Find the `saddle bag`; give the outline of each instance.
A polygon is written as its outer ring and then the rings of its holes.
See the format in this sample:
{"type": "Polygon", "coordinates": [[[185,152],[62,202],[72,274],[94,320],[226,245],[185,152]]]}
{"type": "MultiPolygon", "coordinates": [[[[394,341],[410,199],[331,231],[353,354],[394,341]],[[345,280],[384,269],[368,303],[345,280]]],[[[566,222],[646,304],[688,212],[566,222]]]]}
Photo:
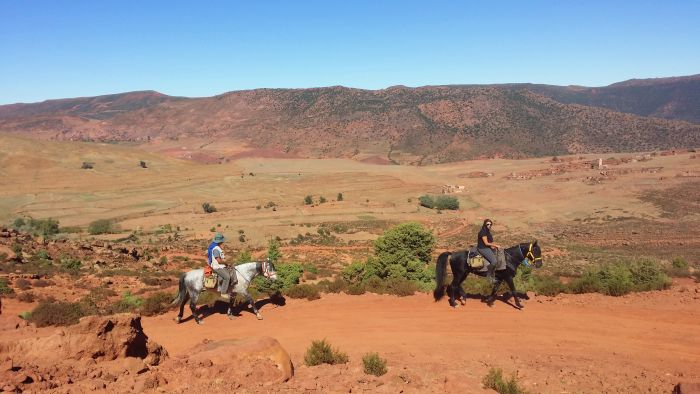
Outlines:
{"type": "Polygon", "coordinates": [[[213,289],[217,287],[218,277],[219,276],[215,273],[211,267],[207,266],[204,270],[204,272],[203,285],[205,289],[213,289]]]}
{"type": "Polygon", "coordinates": [[[471,268],[476,269],[480,269],[484,267],[484,257],[480,255],[476,255],[476,256],[471,257],[468,259],[468,263],[471,268]]]}

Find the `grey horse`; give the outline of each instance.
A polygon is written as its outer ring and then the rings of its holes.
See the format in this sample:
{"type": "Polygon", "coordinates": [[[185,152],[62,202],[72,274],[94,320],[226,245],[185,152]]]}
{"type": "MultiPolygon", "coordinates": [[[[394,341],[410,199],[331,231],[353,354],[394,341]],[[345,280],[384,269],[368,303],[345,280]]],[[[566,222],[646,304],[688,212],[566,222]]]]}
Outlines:
{"type": "MultiPolygon", "coordinates": [[[[262,275],[272,281],[277,280],[277,274],[274,265],[270,260],[259,262],[250,262],[238,265],[231,265],[227,267],[231,275],[236,275],[238,282],[235,287],[229,289],[230,297],[227,314],[230,319],[234,318],[233,311],[233,293],[239,294],[245,297],[247,302],[252,306],[258,320],[262,320],[262,316],[256,307],[255,303],[247,290],[253,279],[258,275],[262,275]]],[[[179,304],[179,314],[175,320],[179,324],[182,320],[185,304],[189,298],[191,311],[195,320],[198,324],[202,324],[202,319],[198,316],[197,311],[196,304],[200,294],[204,288],[204,269],[196,269],[185,273],[181,274],[179,282],[179,289],[177,297],[173,300],[172,305],[179,304]]]]}

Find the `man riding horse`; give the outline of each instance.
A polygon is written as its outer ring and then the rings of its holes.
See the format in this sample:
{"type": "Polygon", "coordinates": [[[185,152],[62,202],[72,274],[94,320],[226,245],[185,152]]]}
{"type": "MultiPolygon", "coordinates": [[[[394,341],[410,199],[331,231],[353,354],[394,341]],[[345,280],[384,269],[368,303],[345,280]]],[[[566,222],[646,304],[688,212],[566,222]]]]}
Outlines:
{"type": "Polygon", "coordinates": [[[208,260],[208,264],[212,269],[215,272],[222,278],[218,289],[223,299],[230,300],[229,290],[228,292],[230,286],[236,286],[237,282],[237,275],[231,275],[223,261],[225,260],[224,252],[221,246],[225,240],[225,237],[220,233],[217,232],[212,242],[207,249],[208,260]]]}

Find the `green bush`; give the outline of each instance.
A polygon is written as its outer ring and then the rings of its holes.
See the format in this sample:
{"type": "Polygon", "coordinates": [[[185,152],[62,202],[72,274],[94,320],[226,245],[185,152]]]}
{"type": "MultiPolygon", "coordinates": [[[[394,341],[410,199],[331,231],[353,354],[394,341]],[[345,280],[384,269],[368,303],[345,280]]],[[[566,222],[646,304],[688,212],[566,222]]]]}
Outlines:
{"type": "Polygon", "coordinates": [[[217,212],[217,210],[215,206],[207,202],[206,202],[202,204],[202,208],[204,212],[208,214],[209,213],[217,212]]]}
{"type": "Polygon", "coordinates": [[[37,219],[29,218],[29,225],[31,228],[33,233],[37,235],[41,235],[45,237],[51,236],[59,233],[59,222],[56,220],[51,218],[43,219],[37,219]]]}
{"type": "Polygon", "coordinates": [[[56,326],[66,326],[78,323],[80,318],[91,314],[89,310],[81,303],[62,302],[49,302],[43,301],[31,312],[30,321],[34,323],[37,327],[56,326]]]}
{"type": "Polygon", "coordinates": [[[152,316],[164,313],[168,311],[171,306],[170,304],[174,297],[171,295],[164,292],[157,292],[144,299],[141,305],[140,310],[141,314],[147,316],[152,316]]]}
{"type": "Polygon", "coordinates": [[[439,210],[459,210],[459,203],[458,199],[452,196],[440,195],[435,200],[435,208],[439,210]]]}
{"type": "Polygon", "coordinates": [[[676,257],[672,262],[672,266],[673,268],[682,269],[686,269],[690,268],[688,263],[685,259],[681,257],[676,257]]]}
{"type": "Polygon", "coordinates": [[[132,295],[130,291],[126,291],[122,296],[123,297],[112,306],[110,312],[114,313],[133,312],[131,313],[137,312],[143,303],[142,299],[136,296],[132,295]]]}
{"type": "Polygon", "coordinates": [[[292,298],[298,299],[305,298],[310,301],[313,300],[320,299],[320,295],[318,287],[314,285],[308,284],[300,284],[292,287],[286,290],[284,294],[292,298]]]}
{"type": "Polygon", "coordinates": [[[500,394],[525,394],[528,392],[520,387],[515,376],[511,376],[509,380],[504,380],[501,369],[491,368],[486,376],[482,380],[482,384],[487,388],[494,390],[500,394]]]}
{"type": "Polygon", "coordinates": [[[332,349],[330,345],[325,340],[313,340],[304,357],[304,363],[308,366],[315,366],[323,364],[329,364],[333,365],[338,364],[344,364],[348,362],[348,357],[346,353],[341,352],[337,349],[332,349]]]}
{"type": "Polygon", "coordinates": [[[281,258],[282,257],[280,249],[280,242],[276,239],[270,239],[268,243],[268,254],[267,256],[270,261],[274,263],[277,263],[281,258]]]}
{"type": "Polygon", "coordinates": [[[381,358],[376,352],[374,353],[368,353],[363,356],[363,361],[364,373],[376,376],[380,376],[384,375],[387,371],[386,364],[386,360],[381,358]]]}
{"type": "Polygon", "coordinates": [[[113,224],[111,220],[107,219],[99,219],[90,223],[87,230],[89,234],[93,235],[106,234],[113,233],[114,231],[113,224]]]}
{"type": "Polygon", "coordinates": [[[10,287],[6,278],[0,278],[0,294],[9,294],[14,293],[14,290],[10,287]]]}
{"type": "Polygon", "coordinates": [[[74,274],[78,272],[80,269],[82,265],[81,261],[70,257],[63,257],[60,262],[61,268],[62,268],[70,273],[74,274]]]}
{"type": "Polygon", "coordinates": [[[361,284],[350,284],[345,291],[348,295],[361,295],[365,293],[366,292],[365,287],[361,284]]]}
{"type": "Polygon", "coordinates": [[[435,208],[435,200],[430,196],[428,195],[424,195],[419,197],[419,204],[424,207],[431,209],[435,208]]]}
{"type": "Polygon", "coordinates": [[[408,280],[400,278],[390,278],[386,280],[384,288],[384,293],[394,295],[400,296],[401,297],[413,295],[418,289],[417,284],[413,281],[408,280]]]}
{"type": "Polygon", "coordinates": [[[26,223],[24,219],[20,217],[18,218],[16,218],[13,223],[12,226],[14,229],[19,230],[24,226],[26,225],[26,223]]]}
{"type": "Polygon", "coordinates": [[[602,281],[595,270],[588,269],[590,270],[585,271],[581,276],[570,283],[569,286],[570,291],[575,294],[579,294],[601,292],[603,288],[602,281]]]}
{"type": "Polygon", "coordinates": [[[321,204],[326,202],[327,201],[325,197],[324,196],[320,196],[319,199],[319,203],[321,204]]]}
{"type": "Polygon", "coordinates": [[[272,294],[290,288],[298,283],[303,273],[303,268],[301,264],[295,263],[289,263],[285,264],[276,265],[277,280],[273,282],[259,276],[254,279],[253,283],[256,290],[261,293],[268,294],[272,294]]]}
{"type": "Polygon", "coordinates": [[[313,199],[311,195],[306,195],[304,199],[304,203],[305,205],[309,205],[313,204],[313,199]]]}
{"type": "Polygon", "coordinates": [[[671,284],[671,280],[665,273],[660,265],[651,260],[641,260],[629,266],[629,268],[634,288],[637,291],[643,291],[660,290],[668,288],[671,284]]]}
{"type": "Polygon", "coordinates": [[[573,281],[569,286],[570,291],[577,294],[592,292],[598,292],[613,296],[621,296],[633,291],[641,291],[660,290],[670,287],[671,281],[659,264],[651,260],[641,260],[636,262],[623,261],[607,264],[597,268],[590,268],[583,273],[581,277],[573,281]]]}
{"type": "Polygon", "coordinates": [[[50,257],[48,253],[45,249],[40,249],[35,255],[36,258],[44,260],[50,259],[50,257]]]}
{"type": "Polygon", "coordinates": [[[562,283],[558,278],[551,276],[538,276],[534,276],[534,290],[537,295],[554,296],[561,293],[565,292],[567,290],[567,286],[562,283]]]}

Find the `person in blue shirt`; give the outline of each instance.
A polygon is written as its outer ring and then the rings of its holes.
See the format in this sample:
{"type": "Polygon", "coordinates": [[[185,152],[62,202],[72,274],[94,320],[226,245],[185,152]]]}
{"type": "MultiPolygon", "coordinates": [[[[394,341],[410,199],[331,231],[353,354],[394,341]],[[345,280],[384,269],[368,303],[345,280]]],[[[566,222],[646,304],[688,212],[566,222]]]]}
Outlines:
{"type": "Polygon", "coordinates": [[[219,290],[223,298],[230,299],[230,296],[228,290],[230,286],[233,287],[237,284],[237,275],[231,275],[224,263],[225,255],[221,246],[225,240],[225,237],[220,233],[217,232],[212,242],[207,249],[208,260],[208,264],[222,279],[219,290]]]}

